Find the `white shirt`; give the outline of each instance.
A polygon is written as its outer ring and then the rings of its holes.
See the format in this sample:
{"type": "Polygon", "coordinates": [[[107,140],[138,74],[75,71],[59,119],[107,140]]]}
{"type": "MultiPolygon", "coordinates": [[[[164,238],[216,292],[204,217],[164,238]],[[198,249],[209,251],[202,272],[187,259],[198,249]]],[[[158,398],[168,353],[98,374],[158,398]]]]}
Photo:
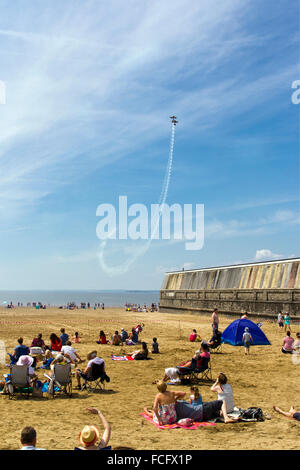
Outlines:
{"type": "Polygon", "coordinates": [[[95,358],[89,361],[87,367],[91,367],[93,363],[99,365],[105,362],[104,361],[102,358],[96,357],[95,358]]]}
{"type": "Polygon", "coordinates": [[[234,409],[234,405],[233,394],[232,388],[230,384],[222,384],[221,386],[224,392],[218,393],[218,400],[226,401],[227,413],[231,413],[234,409]]]}
{"type": "Polygon", "coordinates": [[[70,356],[73,361],[77,361],[75,360],[77,359],[75,354],[76,350],[72,347],[68,345],[61,347],[61,351],[64,355],[67,354],[70,356]]]}

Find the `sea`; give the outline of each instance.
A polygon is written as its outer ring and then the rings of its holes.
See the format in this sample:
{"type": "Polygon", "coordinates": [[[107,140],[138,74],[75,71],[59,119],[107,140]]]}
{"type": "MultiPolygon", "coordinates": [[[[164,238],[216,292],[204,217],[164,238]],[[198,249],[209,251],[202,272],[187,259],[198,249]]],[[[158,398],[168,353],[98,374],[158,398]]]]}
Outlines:
{"type": "Polygon", "coordinates": [[[80,306],[80,302],[90,303],[91,306],[104,303],[104,307],[124,307],[125,304],[140,304],[142,307],[145,303],[148,306],[153,303],[157,304],[159,301],[159,291],[147,290],[100,290],[98,291],[90,290],[33,290],[29,291],[15,290],[2,290],[0,293],[0,306],[5,306],[11,303],[16,306],[22,303],[26,307],[28,303],[39,302],[48,306],[64,306],[71,302],[80,306]]]}

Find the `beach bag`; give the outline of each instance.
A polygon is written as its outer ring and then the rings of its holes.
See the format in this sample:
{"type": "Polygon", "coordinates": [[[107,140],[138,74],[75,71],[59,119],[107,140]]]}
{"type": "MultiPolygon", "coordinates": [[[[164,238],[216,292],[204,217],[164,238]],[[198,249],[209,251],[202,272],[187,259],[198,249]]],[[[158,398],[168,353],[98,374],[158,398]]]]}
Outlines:
{"type": "Polygon", "coordinates": [[[189,418],[185,418],[180,420],[176,423],[179,425],[183,426],[188,427],[193,425],[193,420],[189,418]]]}
{"type": "Polygon", "coordinates": [[[241,416],[242,420],[249,421],[264,421],[263,412],[261,408],[253,407],[251,407],[241,412],[241,416]]]}

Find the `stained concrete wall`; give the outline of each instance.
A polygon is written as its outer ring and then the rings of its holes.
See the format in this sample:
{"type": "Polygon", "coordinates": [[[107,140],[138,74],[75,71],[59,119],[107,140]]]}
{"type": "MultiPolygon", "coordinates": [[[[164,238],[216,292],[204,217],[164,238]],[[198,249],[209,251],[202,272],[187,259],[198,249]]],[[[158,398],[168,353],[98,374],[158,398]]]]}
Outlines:
{"type": "Polygon", "coordinates": [[[277,316],[279,311],[287,311],[292,315],[300,314],[300,259],[262,263],[255,263],[247,265],[233,266],[214,268],[206,268],[202,270],[184,271],[166,274],[161,290],[160,301],[160,310],[178,312],[211,312],[214,308],[218,308],[220,312],[237,314],[246,311],[251,315],[277,316]]]}

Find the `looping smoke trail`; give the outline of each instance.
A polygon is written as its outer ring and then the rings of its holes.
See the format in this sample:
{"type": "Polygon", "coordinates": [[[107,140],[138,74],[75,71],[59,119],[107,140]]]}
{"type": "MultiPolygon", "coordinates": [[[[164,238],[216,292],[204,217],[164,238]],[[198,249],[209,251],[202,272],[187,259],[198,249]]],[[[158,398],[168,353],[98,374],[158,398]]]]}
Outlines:
{"type": "Polygon", "coordinates": [[[151,233],[150,239],[141,247],[135,249],[135,253],[123,263],[117,266],[110,266],[105,262],[104,257],[104,253],[107,243],[107,239],[101,242],[98,256],[100,264],[103,270],[110,276],[124,274],[129,270],[130,266],[134,264],[136,260],[147,252],[150,246],[154,236],[158,228],[160,219],[167,196],[169,187],[172,169],[175,137],[175,124],[172,122],[172,126],[169,157],[165,175],[161,193],[159,200],[159,210],[156,219],[155,223],[153,224],[154,228],[151,233]]]}

